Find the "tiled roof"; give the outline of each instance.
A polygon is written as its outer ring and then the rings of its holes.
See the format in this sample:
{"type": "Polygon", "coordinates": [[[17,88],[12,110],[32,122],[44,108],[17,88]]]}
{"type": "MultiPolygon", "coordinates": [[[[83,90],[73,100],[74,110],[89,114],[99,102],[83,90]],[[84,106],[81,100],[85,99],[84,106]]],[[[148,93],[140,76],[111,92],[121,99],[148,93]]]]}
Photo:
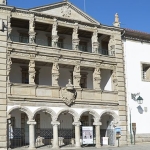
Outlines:
{"type": "Polygon", "coordinates": [[[150,33],[143,32],[130,29],[125,28],[125,30],[124,28],[125,32],[124,36],[126,37],[130,37],[135,39],[135,38],[139,39],[146,40],[150,41],[150,33]]]}

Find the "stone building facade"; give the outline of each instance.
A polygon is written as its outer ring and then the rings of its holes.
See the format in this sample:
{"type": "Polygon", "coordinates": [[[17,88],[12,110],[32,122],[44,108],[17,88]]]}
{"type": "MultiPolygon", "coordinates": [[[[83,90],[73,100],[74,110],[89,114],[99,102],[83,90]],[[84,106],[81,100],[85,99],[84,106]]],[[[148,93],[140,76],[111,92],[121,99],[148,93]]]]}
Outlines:
{"type": "Polygon", "coordinates": [[[1,2],[0,9],[0,38],[1,42],[0,47],[0,100],[0,148],[5,149],[10,148],[23,147],[32,149],[47,145],[53,148],[57,148],[68,145],[73,147],[80,148],[82,144],[82,126],[92,126],[94,131],[93,136],[95,146],[99,148],[102,143],[101,139],[106,136],[109,137],[108,142],[109,145],[115,145],[115,134],[114,127],[121,127],[121,133],[120,144],[127,144],[127,110],[124,71],[123,49],[119,19],[116,13],[113,27],[103,25],[86,14],[68,1],[65,1],[57,3],[48,5],[27,10],[14,7],[7,6],[5,2],[1,2]]]}

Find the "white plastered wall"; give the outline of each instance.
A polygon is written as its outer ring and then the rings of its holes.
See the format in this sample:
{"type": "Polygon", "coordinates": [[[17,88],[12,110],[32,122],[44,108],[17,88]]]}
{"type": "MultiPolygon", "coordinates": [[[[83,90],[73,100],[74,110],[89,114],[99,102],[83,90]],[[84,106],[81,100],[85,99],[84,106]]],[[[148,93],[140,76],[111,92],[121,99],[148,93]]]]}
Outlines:
{"type": "MultiPolygon", "coordinates": [[[[124,41],[125,60],[125,64],[126,82],[127,98],[128,104],[128,109],[132,109],[131,110],[131,123],[136,123],[136,133],[139,134],[150,133],[150,118],[149,120],[150,114],[150,96],[149,92],[150,86],[150,82],[148,82],[142,81],[142,75],[141,70],[142,72],[141,63],[142,62],[150,63],[150,44],[148,43],[137,41],[125,40],[127,41],[124,41]],[[132,99],[131,98],[131,93],[139,93],[140,91],[140,96],[144,99],[142,104],[141,105],[137,104],[137,102],[132,99]],[[139,110],[144,110],[144,107],[147,107],[148,112],[143,111],[139,112],[139,110]],[[137,109],[141,107],[143,109],[137,109]]],[[[129,119],[127,120],[130,120],[129,110],[128,111],[128,115],[129,119]]],[[[130,126],[130,121],[128,122],[128,126],[130,126]]]]}

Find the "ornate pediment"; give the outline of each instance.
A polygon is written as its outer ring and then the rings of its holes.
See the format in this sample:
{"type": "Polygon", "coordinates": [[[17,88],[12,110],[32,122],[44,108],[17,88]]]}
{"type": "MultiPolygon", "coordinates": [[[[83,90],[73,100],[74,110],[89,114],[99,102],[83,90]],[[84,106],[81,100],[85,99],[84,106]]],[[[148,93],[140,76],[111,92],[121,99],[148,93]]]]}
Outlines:
{"type": "Polygon", "coordinates": [[[29,10],[40,12],[42,13],[51,15],[65,18],[69,19],[69,18],[74,20],[86,22],[91,23],[100,24],[99,22],[92,18],[81,10],[69,2],[68,1],[64,1],[62,2],[56,3],[44,6],[33,8],[29,10]]]}

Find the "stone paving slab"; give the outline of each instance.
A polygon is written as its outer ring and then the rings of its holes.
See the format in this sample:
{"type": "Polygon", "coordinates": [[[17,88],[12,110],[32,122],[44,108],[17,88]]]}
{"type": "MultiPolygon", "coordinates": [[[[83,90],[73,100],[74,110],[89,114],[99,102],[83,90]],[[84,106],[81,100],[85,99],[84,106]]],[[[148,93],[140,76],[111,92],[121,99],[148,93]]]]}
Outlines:
{"type": "MultiPolygon", "coordinates": [[[[100,148],[90,147],[84,147],[80,149],[77,150],[150,150],[150,143],[145,143],[147,144],[143,144],[131,145],[127,146],[113,147],[104,146],[100,148]]],[[[71,147],[65,147],[58,149],[61,150],[72,150],[76,149],[75,147],[69,148],[71,147]]],[[[36,149],[37,150],[51,150],[51,148],[45,147],[36,149]]],[[[16,150],[28,150],[28,148],[16,148],[18,149],[13,149],[16,150]]]]}

